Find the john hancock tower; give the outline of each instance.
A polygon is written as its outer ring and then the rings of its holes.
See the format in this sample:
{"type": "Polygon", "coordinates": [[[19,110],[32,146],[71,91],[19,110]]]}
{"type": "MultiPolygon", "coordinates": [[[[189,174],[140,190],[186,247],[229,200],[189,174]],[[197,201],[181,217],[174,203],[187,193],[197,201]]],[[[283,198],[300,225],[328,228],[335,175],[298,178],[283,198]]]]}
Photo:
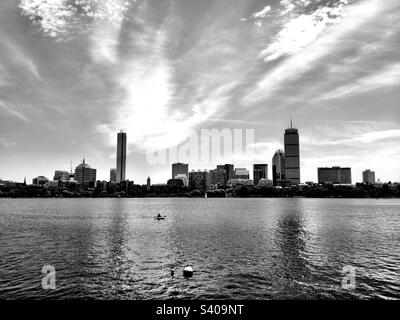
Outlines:
{"type": "Polygon", "coordinates": [[[120,183],[120,182],[125,180],[126,168],[126,151],[127,135],[122,130],[119,134],[118,132],[117,141],[117,153],[116,174],[116,183],[120,183]]]}

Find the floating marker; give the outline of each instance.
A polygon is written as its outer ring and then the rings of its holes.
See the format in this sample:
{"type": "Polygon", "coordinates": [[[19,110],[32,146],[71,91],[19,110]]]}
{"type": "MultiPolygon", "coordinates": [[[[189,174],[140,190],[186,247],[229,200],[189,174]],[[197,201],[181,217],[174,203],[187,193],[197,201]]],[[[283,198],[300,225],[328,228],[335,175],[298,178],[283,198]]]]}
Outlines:
{"type": "Polygon", "coordinates": [[[183,271],[183,276],[187,278],[191,277],[193,276],[193,272],[194,272],[192,268],[193,267],[188,266],[184,268],[183,271]]]}

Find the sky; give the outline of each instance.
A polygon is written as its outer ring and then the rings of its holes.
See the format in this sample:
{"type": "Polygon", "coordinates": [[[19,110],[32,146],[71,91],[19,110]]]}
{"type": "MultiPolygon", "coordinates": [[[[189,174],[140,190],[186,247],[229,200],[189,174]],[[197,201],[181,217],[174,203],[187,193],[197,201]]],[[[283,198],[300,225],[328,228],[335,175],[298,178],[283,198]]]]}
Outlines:
{"type": "Polygon", "coordinates": [[[153,164],[148,161],[147,153],[186,144],[191,133],[206,129],[254,129],[254,158],[250,159],[245,153],[227,157],[221,156],[218,162],[202,161],[191,163],[189,169],[213,169],[217,164],[230,163],[251,169],[253,163],[271,163],[274,152],[283,148],[283,134],[292,117],[300,136],[301,160],[301,178],[303,182],[317,180],[317,167],[334,166],[353,167],[353,182],[360,181],[363,169],[372,169],[382,181],[400,181],[400,2],[395,0],[212,0],[1,0],[0,5],[0,179],[18,181],[42,175],[52,179],[55,170],[67,170],[79,164],[83,157],[97,172],[97,179],[109,180],[109,169],[115,167],[117,134],[121,129],[126,132],[128,141],[127,178],[143,185],[149,175],[154,183],[165,183],[171,174],[170,163],[153,164]]]}

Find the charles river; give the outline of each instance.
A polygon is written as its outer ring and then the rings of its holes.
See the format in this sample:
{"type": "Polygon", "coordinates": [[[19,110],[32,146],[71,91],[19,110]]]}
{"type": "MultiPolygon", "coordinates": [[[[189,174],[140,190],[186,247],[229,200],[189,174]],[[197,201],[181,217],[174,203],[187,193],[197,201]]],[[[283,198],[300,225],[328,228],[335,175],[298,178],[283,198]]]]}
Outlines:
{"type": "Polygon", "coordinates": [[[0,299],[69,299],[73,298],[96,299],[339,299],[400,299],[400,200],[352,199],[271,199],[252,198],[202,199],[148,198],[144,199],[0,199],[0,299]],[[42,268],[46,265],[54,266],[56,273],[56,290],[42,289],[42,268]],[[356,286],[355,290],[342,288],[343,266],[353,266],[356,271],[356,286]],[[189,264],[195,271],[193,278],[184,279],[182,271],[189,264]],[[165,220],[156,221],[157,212],[167,216],[165,220]],[[170,275],[174,266],[175,276],[170,275]]]}

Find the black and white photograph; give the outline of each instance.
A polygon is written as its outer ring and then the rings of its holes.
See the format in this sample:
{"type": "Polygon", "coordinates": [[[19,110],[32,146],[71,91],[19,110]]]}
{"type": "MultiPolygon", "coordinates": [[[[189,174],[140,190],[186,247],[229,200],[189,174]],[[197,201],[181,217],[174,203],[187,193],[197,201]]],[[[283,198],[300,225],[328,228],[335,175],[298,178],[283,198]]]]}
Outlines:
{"type": "Polygon", "coordinates": [[[383,301],[400,300],[400,0],[0,0],[0,301],[87,301],[142,302],[146,307],[144,319],[228,318],[240,319],[254,311],[249,303],[280,302],[289,306],[295,301],[383,301]]]}

